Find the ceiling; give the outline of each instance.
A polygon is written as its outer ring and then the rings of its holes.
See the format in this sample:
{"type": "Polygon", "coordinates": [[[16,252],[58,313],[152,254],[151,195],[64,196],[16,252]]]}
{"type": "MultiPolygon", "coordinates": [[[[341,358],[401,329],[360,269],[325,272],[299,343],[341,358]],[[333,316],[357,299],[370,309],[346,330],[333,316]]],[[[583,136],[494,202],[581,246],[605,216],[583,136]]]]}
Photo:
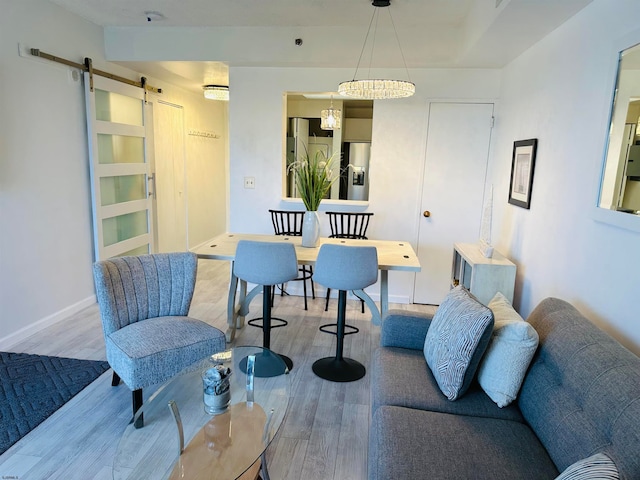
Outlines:
{"type": "Polygon", "coordinates": [[[588,5],[593,0],[393,0],[389,8],[373,8],[370,0],[49,0],[54,3],[104,28],[107,48],[109,39],[120,36],[181,35],[177,38],[210,34],[218,41],[210,42],[212,54],[206,58],[159,58],[161,52],[152,59],[109,59],[135,70],[192,89],[208,84],[228,84],[228,66],[288,66],[354,68],[363,48],[364,39],[374,11],[379,12],[376,31],[375,62],[382,67],[433,68],[500,68],[588,5]],[[303,39],[303,45],[294,46],[295,38],[303,39]],[[252,49],[259,53],[253,57],[249,54],[252,49]]]}

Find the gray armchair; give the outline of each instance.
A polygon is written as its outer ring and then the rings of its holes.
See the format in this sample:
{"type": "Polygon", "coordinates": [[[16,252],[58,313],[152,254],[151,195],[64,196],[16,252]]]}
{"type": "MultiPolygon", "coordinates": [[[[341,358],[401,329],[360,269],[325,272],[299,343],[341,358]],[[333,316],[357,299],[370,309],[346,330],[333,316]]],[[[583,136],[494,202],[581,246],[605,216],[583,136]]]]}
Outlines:
{"type": "MultiPolygon", "coordinates": [[[[194,253],[171,253],[123,257],[119,257],[95,263],[93,269],[105,340],[107,360],[114,371],[112,385],[117,386],[121,379],[132,392],[133,416],[143,404],[142,388],[166,381],[195,362],[209,355],[224,350],[226,344],[224,332],[206,323],[187,316],[195,287],[197,259],[194,253]]],[[[141,427],[144,421],[140,415],[136,421],[136,427],[141,427]]]]}

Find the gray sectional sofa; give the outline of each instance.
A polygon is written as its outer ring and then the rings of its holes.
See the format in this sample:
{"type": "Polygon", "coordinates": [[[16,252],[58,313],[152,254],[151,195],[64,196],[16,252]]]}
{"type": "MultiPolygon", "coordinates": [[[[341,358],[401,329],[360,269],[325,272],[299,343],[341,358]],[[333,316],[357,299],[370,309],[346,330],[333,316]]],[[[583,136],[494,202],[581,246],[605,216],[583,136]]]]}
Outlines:
{"type": "Polygon", "coordinates": [[[622,479],[640,479],[640,359],[583,317],[573,306],[559,299],[549,298],[541,302],[527,320],[539,334],[539,345],[524,379],[518,398],[508,406],[500,408],[488,397],[476,382],[458,400],[450,401],[441,392],[425,360],[422,347],[432,318],[397,310],[389,312],[382,325],[380,348],[376,350],[370,371],[371,381],[372,418],[369,437],[368,472],[370,480],[434,479],[553,479],[575,462],[600,452],[605,453],[615,464],[622,479]]]}

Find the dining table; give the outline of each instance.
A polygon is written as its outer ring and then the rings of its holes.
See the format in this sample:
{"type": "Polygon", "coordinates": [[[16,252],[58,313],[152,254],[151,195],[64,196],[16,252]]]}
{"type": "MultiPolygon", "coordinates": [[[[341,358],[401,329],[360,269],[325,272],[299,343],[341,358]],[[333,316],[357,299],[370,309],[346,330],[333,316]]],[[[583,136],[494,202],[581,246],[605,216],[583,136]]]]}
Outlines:
{"type": "Polygon", "coordinates": [[[419,272],[421,267],[418,257],[409,241],[383,240],[369,240],[320,237],[317,247],[302,247],[301,236],[288,236],[268,234],[222,233],[192,250],[201,259],[223,260],[232,262],[230,273],[230,281],[227,305],[227,319],[228,327],[225,333],[228,343],[235,339],[236,329],[244,327],[244,318],[249,312],[249,305],[254,297],[262,291],[261,286],[256,286],[247,294],[247,282],[238,279],[233,272],[233,265],[237,245],[240,240],[267,242],[289,242],[294,245],[298,264],[314,266],[320,247],[324,244],[332,244],[352,246],[372,246],[376,248],[378,259],[378,268],[380,272],[380,309],[364,290],[354,292],[356,296],[362,299],[368,307],[372,315],[372,323],[379,326],[389,307],[388,280],[389,271],[419,272]]]}

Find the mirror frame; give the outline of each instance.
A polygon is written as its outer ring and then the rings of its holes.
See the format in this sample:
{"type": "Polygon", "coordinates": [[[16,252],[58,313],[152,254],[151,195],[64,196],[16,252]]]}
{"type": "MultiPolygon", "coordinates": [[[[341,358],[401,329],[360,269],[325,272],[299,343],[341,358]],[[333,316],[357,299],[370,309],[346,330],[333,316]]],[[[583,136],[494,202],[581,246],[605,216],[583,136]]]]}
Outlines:
{"type": "Polygon", "coordinates": [[[610,145],[611,135],[611,128],[616,106],[615,104],[620,68],[621,52],[640,44],[640,28],[623,36],[613,42],[608,81],[611,94],[607,105],[609,110],[606,119],[606,139],[603,154],[600,158],[600,168],[596,170],[598,173],[594,190],[596,193],[595,206],[593,207],[591,217],[596,221],[636,232],[640,232],[640,216],[600,207],[600,202],[602,191],[602,184],[606,167],[606,162],[610,145]]]}

